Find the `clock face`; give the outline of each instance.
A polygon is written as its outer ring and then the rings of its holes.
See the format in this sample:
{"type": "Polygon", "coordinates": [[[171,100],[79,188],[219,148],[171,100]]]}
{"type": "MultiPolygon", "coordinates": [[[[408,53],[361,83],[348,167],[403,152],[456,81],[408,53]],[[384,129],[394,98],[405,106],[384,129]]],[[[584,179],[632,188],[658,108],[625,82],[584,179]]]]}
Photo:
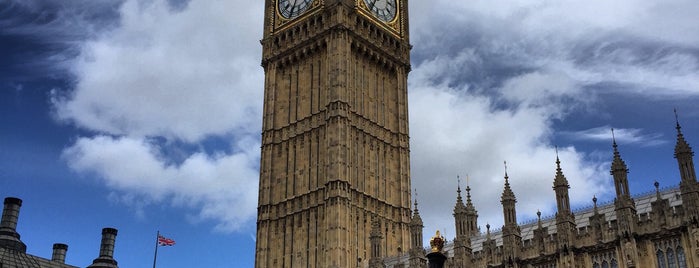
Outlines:
{"type": "Polygon", "coordinates": [[[389,22],[393,20],[396,16],[397,12],[397,5],[396,0],[363,0],[369,9],[373,12],[376,17],[385,22],[389,22]]]}
{"type": "Polygon", "coordinates": [[[292,19],[297,17],[302,14],[310,7],[314,0],[278,0],[278,8],[279,12],[284,18],[288,19],[292,19]]]}

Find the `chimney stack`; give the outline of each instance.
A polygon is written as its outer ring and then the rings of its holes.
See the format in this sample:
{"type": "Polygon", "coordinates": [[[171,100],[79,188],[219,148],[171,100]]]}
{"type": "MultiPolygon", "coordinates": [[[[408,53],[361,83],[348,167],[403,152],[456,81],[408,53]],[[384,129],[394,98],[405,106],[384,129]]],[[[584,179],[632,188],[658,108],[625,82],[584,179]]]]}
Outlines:
{"type": "Polygon", "coordinates": [[[4,207],[2,215],[2,219],[0,224],[0,228],[4,229],[8,229],[14,231],[16,231],[17,224],[19,215],[19,211],[22,204],[22,200],[18,198],[11,197],[7,197],[4,201],[4,207]]]}
{"type": "Polygon", "coordinates": [[[16,231],[20,208],[22,204],[22,199],[11,197],[7,197],[4,201],[4,206],[0,223],[0,247],[16,250],[22,252],[26,252],[26,246],[20,239],[20,235],[16,231]]]}
{"type": "Polygon", "coordinates": [[[113,254],[115,245],[115,241],[117,233],[117,229],[111,228],[104,228],[102,231],[102,237],[99,256],[98,258],[94,260],[92,265],[88,266],[88,268],[118,268],[116,259],[114,261],[113,254]]]}
{"type": "Polygon", "coordinates": [[[67,250],[68,249],[68,245],[59,243],[53,244],[53,248],[52,261],[60,263],[65,263],[65,259],[67,250]]]}

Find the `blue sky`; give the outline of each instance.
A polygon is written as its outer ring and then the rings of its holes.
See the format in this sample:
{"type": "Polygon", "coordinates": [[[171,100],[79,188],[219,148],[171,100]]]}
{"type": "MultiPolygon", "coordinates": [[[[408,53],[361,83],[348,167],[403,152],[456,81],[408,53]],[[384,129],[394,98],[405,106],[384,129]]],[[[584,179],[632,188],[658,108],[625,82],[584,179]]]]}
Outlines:
{"type": "MultiPolygon", "coordinates": [[[[101,227],[118,228],[115,256],[121,267],[151,267],[156,230],[176,240],[178,245],[159,250],[159,267],[253,267],[263,76],[260,65],[263,3],[244,0],[186,1],[146,0],[5,0],[0,6],[0,195],[23,198],[18,230],[30,253],[50,258],[52,243],[68,243],[67,263],[86,267],[98,255],[101,227]]],[[[571,199],[575,208],[590,206],[593,194],[605,201],[614,199],[609,167],[612,156],[610,128],[615,128],[621,154],[629,166],[632,193],[650,192],[656,179],[666,188],[678,184],[677,164],[672,157],[676,135],[673,109],[677,107],[685,136],[691,145],[699,144],[699,27],[699,3],[692,0],[656,0],[582,1],[510,0],[457,1],[411,1],[412,66],[409,83],[412,179],[428,234],[442,229],[449,240],[454,231],[451,215],[455,199],[456,175],[469,176],[480,224],[502,225],[499,197],[502,190],[503,161],[507,160],[513,190],[517,196],[520,222],[533,219],[538,208],[547,216],[556,212],[551,186],[555,173],[555,146],[559,148],[563,170],[571,184],[571,199]]]]}

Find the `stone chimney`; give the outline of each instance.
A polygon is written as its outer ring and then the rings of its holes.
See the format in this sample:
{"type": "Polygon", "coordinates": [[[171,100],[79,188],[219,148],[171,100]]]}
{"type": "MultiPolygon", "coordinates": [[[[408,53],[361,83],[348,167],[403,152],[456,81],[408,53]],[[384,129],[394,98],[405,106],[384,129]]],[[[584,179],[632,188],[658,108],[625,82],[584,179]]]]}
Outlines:
{"type": "Polygon", "coordinates": [[[102,237],[100,249],[100,253],[98,258],[94,260],[92,265],[88,266],[88,268],[118,268],[117,262],[113,257],[116,236],[117,234],[117,230],[113,228],[104,228],[102,231],[102,237]]]}
{"type": "Polygon", "coordinates": [[[7,197],[4,201],[4,206],[0,223],[0,247],[14,250],[22,252],[26,252],[26,246],[20,239],[20,235],[16,231],[20,208],[22,204],[22,199],[11,197],[7,197]]]}
{"type": "Polygon", "coordinates": [[[59,243],[53,244],[53,248],[52,261],[60,263],[65,263],[65,259],[67,250],[68,249],[68,245],[59,243]]]}

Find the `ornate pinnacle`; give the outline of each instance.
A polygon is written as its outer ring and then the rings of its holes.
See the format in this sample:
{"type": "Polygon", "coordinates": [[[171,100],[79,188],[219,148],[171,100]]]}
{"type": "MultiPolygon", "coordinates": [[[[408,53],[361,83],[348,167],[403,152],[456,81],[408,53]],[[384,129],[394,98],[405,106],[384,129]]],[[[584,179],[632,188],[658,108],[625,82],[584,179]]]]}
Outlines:
{"type": "Polygon", "coordinates": [[[612,127],[611,132],[612,130],[613,142],[613,160],[611,169],[611,173],[613,176],[615,171],[620,171],[629,172],[625,163],[622,159],[618,150],[618,146],[616,142],[615,133],[614,135],[614,130],[612,127]]]}
{"type": "Polygon", "coordinates": [[[554,181],[554,189],[558,186],[564,186],[568,188],[570,188],[570,187],[566,178],[562,171],[561,164],[561,163],[558,152],[558,148],[556,146],[556,164],[557,166],[556,171],[556,175],[554,181]]]}
{"type": "Polygon", "coordinates": [[[510,186],[509,179],[509,177],[507,173],[507,164],[505,160],[505,175],[504,177],[505,181],[504,190],[501,198],[501,202],[503,202],[506,200],[515,200],[516,202],[516,198],[510,186]]]}
{"type": "Polygon", "coordinates": [[[691,148],[684,138],[682,132],[681,133],[681,128],[678,117],[677,110],[675,109],[676,124],[677,134],[677,140],[675,150],[675,158],[676,158],[682,155],[693,155],[692,149],[691,148]]]}

